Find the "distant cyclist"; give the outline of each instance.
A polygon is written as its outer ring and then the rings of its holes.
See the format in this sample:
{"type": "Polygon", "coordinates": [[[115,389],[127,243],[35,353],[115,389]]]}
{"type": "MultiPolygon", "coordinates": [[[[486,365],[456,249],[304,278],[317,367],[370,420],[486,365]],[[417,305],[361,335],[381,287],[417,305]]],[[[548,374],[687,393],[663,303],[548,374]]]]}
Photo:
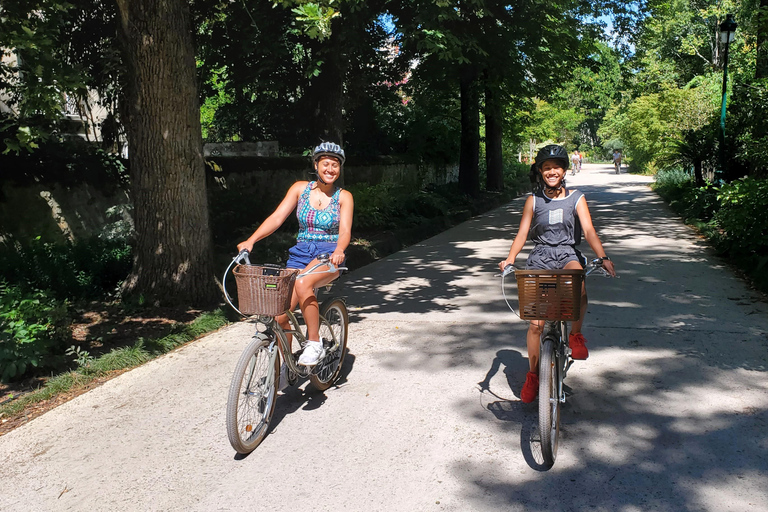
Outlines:
{"type": "Polygon", "coordinates": [[[571,156],[572,174],[573,175],[580,171],[582,158],[578,150],[574,150],[571,156]]]}
{"type": "Polygon", "coordinates": [[[613,161],[615,169],[615,174],[620,174],[621,165],[622,161],[622,153],[617,149],[615,149],[613,153],[613,161]]]}

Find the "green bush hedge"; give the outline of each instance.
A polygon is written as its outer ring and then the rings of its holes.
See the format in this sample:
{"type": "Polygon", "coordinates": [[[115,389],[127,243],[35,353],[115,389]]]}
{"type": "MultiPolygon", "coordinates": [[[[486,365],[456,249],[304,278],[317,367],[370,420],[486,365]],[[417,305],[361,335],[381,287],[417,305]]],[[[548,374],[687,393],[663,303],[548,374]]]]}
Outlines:
{"type": "Polygon", "coordinates": [[[768,292],[768,197],[768,181],[749,177],[744,178],[716,187],[710,184],[698,188],[694,183],[691,176],[681,170],[659,171],[654,189],[670,204],[673,209],[684,217],[687,222],[697,224],[712,242],[720,254],[727,257],[749,275],[760,289],[768,292]]]}
{"type": "Polygon", "coordinates": [[[63,341],[62,330],[69,323],[68,302],[54,299],[48,293],[38,290],[26,291],[18,286],[9,286],[5,281],[0,281],[0,380],[5,381],[18,379],[33,367],[38,368],[50,366],[59,360],[65,349],[63,341]]]}
{"type": "Polygon", "coordinates": [[[61,365],[68,345],[67,327],[71,324],[70,303],[114,298],[119,284],[129,272],[131,263],[129,246],[124,241],[93,238],[80,242],[58,245],[34,240],[28,243],[6,244],[0,247],[0,357],[0,377],[3,381],[16,380],[26,375],[35,367],[39,370],[56,368],[61,365]]]}

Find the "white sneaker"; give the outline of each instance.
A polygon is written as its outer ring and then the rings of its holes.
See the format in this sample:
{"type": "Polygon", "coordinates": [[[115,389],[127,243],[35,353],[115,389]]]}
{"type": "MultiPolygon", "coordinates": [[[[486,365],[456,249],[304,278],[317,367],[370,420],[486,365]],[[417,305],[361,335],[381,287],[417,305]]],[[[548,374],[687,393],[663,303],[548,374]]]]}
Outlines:
{"type": "Polygon", "coordinates": [[[308,366],[316,365],[321,359],[325,357],[325,350],[321,341],[308,341],[301,355],[298,360],[298,364],[308,366]]]}
{"type": "Polygon", "coordinates": [[[282,363],[280,370],[279,383],[278,387],[278,391],[282,391],[286,389],[289,385],[288,378],[288,368],[286,363],[282,363]]]}

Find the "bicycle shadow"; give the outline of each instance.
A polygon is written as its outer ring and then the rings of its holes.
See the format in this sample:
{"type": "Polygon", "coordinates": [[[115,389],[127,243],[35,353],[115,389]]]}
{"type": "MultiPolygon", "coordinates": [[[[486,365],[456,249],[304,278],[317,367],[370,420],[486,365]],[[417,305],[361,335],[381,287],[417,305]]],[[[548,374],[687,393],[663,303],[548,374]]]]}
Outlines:
{"type": "MultiPolygon", "coordinates": [[[[484,379],[479,384],[481,392],[481,402],[484,408],[493,414],[497,420],[520,425],[520,441],[521,451],[526,462],[531,468],[537,471],[546,471],[552,467],[544,463],[541,447],[538,425],[538,401],[528,404],[522,402],[519,398],[525,375],[529,368],[528,359],[517,350],[503,349],[498,351],[484,379]],[[504,381],[499,378],[494,379],[501,371],[504,381]],[[486,403],[484,399],[492,400],[486,403]]],[[[561,437],[563,433],[561,424],[561,437]]]]}
{"type": "MultiPolygon", "coordinates": [[[[321,407],[327,398],[325,391],[319,391],[309,384],[307,378],[298,381],[295,385],[288,388],[279,395],[275,410],[270,426],[270,435],[285,417],[301,409],[310,411],[321,407]]],[[[355,355],[350,353],[348,349],[342,367],[341,371],[336,381],[327,391],[331,391],[344,385],[348,380],[348,376],[354,367],[355,359],[355,355]]]]}

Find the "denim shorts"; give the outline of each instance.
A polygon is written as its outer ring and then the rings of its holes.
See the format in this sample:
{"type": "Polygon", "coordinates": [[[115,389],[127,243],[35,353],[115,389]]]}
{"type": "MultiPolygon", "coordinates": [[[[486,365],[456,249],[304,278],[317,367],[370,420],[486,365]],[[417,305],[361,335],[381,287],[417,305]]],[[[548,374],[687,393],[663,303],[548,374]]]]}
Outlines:
{"type": "Polygon", "coordinates": [[[564,268],[567,263],[571,261],[578,261],[584,267],[587,263],[586,259],[580,251],[574,247],[569,245],[555,246],[550,246],[542,244],[537,244],[531,252],[526,263],[526,268],[530,270],[555,270],[564,268]]]}
{"type": "Polygon", "coordinates": [[[295,269],[303,269],[307,267],[311,261],[315,259],[318,255],[325,253],[331,254],[336,250],[337,243],[333,242],[297,242],[296,245],[289,249],[289,257],[285,267],[295,269]]]}

